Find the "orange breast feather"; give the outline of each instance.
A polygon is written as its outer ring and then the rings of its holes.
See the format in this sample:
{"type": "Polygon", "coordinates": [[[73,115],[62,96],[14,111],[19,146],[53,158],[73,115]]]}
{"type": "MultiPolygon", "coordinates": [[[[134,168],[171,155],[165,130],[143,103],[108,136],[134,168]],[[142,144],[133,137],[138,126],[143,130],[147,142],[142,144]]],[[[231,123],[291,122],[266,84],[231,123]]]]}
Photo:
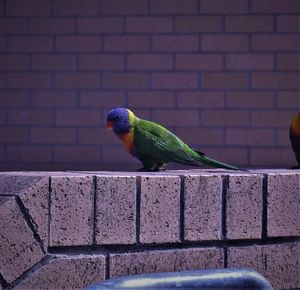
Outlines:
{"type": "Polygon", "coordinates": [[[120,135],[119,136],[119,137],[123,144],[127,152],[131,153],[133,149],[134,143],[134,134],[133,130],[128,131],[130,132],[120,135]]]}

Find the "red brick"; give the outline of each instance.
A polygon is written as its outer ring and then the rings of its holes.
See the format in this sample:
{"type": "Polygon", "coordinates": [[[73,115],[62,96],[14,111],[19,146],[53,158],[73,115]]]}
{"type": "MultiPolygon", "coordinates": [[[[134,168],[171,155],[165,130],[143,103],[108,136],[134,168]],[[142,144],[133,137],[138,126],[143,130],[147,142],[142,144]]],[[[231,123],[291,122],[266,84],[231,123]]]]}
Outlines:
{"type": "Polygon", "coordinates": [[[32,69],[35,70],[46,71],[50,71],[54,70],[55,71],[74,70],[76,67],[76,57],[75,55],[65,54],[36,54],[32,56],[32,69]]]}
{"type": "Polygon", "coordinates": [[[28,69],[29,67],[29,57],[28,55],[16,54],[7,54],[3,55],[0,55],[0,70],[3,71],[23,71],[28,69]]]}
{"type": "Polygon", "coordinates": [[[299,89],[300,85],[300,74],[298,73],[291,73],[293,72],[285,73],[274,72],[270,73],[262,72],[260,73],[253,73],[251,79],[251,84],[252,88],[265,89],[299,89]]]}
{"type": "Polygon", "coordinates": [[[16,107],[27,107],[29,104],[29,96],[27,92],[19,91],[8,91],[2,90],[0,93],[0,97],[1,101],[0,103],[0,107],[7,107],[11,108],[16,107]]]}
{"type": "Polygon", "coordinates": [[[80,15],[95,15],[99,13],[99,8],[100,4],[99,1],[95,0],[75,0],[70,4],[69,0],[55,0],[54,3],[54,14],[57,15],[75,16],[80,15]]]}
{"type": "Polygon", "coordinates": [[[215,108],[224,107],[224,93],[222,92],[217,92],[209,91],[205,92],[197,91],[180,91],[178,92],[177,93],[177,103],[178,107],[183,108],[215,108]]]}
{"type": "Polygon", "coordinates": [[[212,129],[200,128],[188,128],[182,127],[184,128],[177,128],[175,132],[178,137],[182,138],[183,141],[190,145],[200,145],[198,144],[207,145],[223,145],[223,131],[220,129],[210,128],[212,129]]]}
{"type": "Polygon", "coordinates": [[[75,20],[70,18],[55,17],[47,18],[43,17],[45,18],[31,18],[30,21],[30,32],[34,34],[55,34],[74,33],[75,31],[75,20]]]}
{"type": "Polygon", "coordinates": [[[192,33],[213,32],[218,32],[222,31],[222,18],[219,16],[176,16],[175,19],[175,30],[176,32],[185,33],[192,33]]]}
{"type": "Polygon", "coordinates": [[[24,143],[28,142],[29,138],[29,129],[25,127],[0,127],[0,137],[1,143],[24,143]]]}
{"type": "Polygon", "coordinates": [[[0,0],[0,15],[4,15],[4,0],[0,0]]]}
{"type": "Polygon", "coordinates": [[[44,73],[39,73],[25,72],[13,73],[13,72],[7,74],[7,78],[6,85],[7,88],[18,89],[41,89],[50,88],[52,82],[51,75],[52,74],[44,73]]]}
{"type": "Polygon", "coordinates": [[[215,70],[221,70],[223,67],[223,58],[221,54],[177,54],[176,56],[176,60],[175,67],[176,65],[176,70],[196,71],[215,70]]]}
{"type": "MultiPolygon", "coordinates": [[[[289,134],[286,129],[277,129],[276,132],[276,145],[286,147],[290,147],[291,145],[290,139],[288,137],[289,134]]],[[[295,161],[296,163],[296,160],[295,161]]]]}
{"type": "Polygon", "coordinates": [[[96,33],[122,33],[124,30],[123,23],[123,19],[120,17],[86,17],[84,18],[78,18],[77,22],[78,30],[79,33],[89,33],[87,34],[96,33]]]}
{"type": "Polygon", "coordinates": [[[233,0],[202,0],[200,8],[201,13],[210,13],[214,14],[221,13],[223,14],[228,13],[243,13],[248,11],[248,3],[246,0],[242,0],[237,2],[233,0]]]}
{"type": "Polygon", "coordinates": [[[151,83],[152,88],[157,89],[183,89],[198,88],[198,77],[197,73],[191,73],[173,72],[171,73],[154,73],[152,74],[151,83]]]}
{"type": "MultiPolygon", "coordinates": [[[[94,207],[93,202],[94,197],[93,188],[93,180],[91,176],[87,176],[59,177],[53,176],[51,180],[51,201],[50,212],[51,216],[50,225],[50,246],[88,245],[91,245],[93,241],[93,211],[94,207]]],[[[57,161],[71,161],[69,158],[58,158],[57,161]]],[[[61,147],[56,148],[56,154],[58,152],[61,147]]],[[[81,155],[85,150],[80,149],[81,155]]],[[[66,153],[66,150],[60,150],[63,151],[66,153]]],[[[65,147],[70,150],[71,148],[65,147]]],[[[88,153],[85,157],[88,157],[88,153]]]]}
{"type": "Polygon", "coordinates": [[[274,67],[274,58],[273,54],[266,54],[250,53],[252,54],[244,53],[239,54],[237,53],[226,54],[226,59],[225,68],[229,70],[253,70],[257,71],[262,70],[272,70],[274,67]]]}
{"type": "Polygon", "coordinates": [[[159,33],[172,32],[173,30],[173,25],[172,18],[170,17],[156,17],[149,16],[145,17],[128,17],[126,20],[126,32],[131,33],[159,33]]]}
{"type": "Polygon", "coordinates": [[[0,213],[1,213],[0,224],[1,228],[0,245],[1,274],[8,283],[12,282],[41,259],[44,255],[40,246],[34,237],[33,233],[26,222],[19,207],[18,206],[15,199],[11,197],[2,201],[0,213]],[[16,233],[18,233],[18,239],[16,239],[16,233]]]}
{"type": "Polygon", "coordinates": [[[128,93],[128,103],[129,107],[140,108],[163,108],[174,107],[175,103],[175,96],[173,92],[166,91],[133,91],[128,93]]]}
{"type": "Polygon", "coordinates": [[[103,73],[102,79],[103,83],[103,88],[118,89],[133,89],[144,88],[148,88],[149,84],[149,78],[148,74],[144,73],[103,73]]]}
{"type": "Polygon", "coordinates": [[[95,163],[99,163],[100,159],[100,151],[98,147],[90,146],[78,146],[70,145],[68,146],[57,146],[54,151],[54,158],[55,162],[82,162],[89,163],[87,162],[95,163]]]}
{"type": "Polygon", "coordinates": [[[99,109],[87,109],[83,110],[77,109],[61,109],[56,111],[56,124],[61,125],[74,125],[81,126],[94,125],[99,125],[101,121],[101,114],[99,109]]]}
{"type": "Polygon", "coordinates": [[[196,0],[184,0],[186,1],[180,0],[166,0],[162,1],[156,0],[151,0],[150,3],[150,12],[154,14],[176,14],[174,15],[183,14],[194,14],[198,12],[198,5],[196,0]]]}
{"type": "Polygon", "coordinates": [[[9,115],[9,123],[11,124],[18,125],[16,124],[23,125],[44,125],[53,124],[53,112],[52,110],[44,109],[38,109],[40,110],[32,109],[13,109],[15,110],[10,110],[9,115]]]}
{"type": "Polygon", "coordinates": [[[150,49],[150,40],[149,36],[141,35],[137,36],[129,35],[121,35],[119,36],[104,36],[104,51],[123,51],[127,52],[138,51],[146,51],[150,49]]]}
{"type": "Polygon", "coordinates": [[[56,50],[58,51],[71,52],[99,52],[101,48],[101,37],[97,35],[90,36],[84,35],[74,35],[62,36],[58,35],[56,38],[56,50]]]}
{"type": "Polygon", "coordinates": [[[299,51],[300,47],[300,38],[299,34],[256,34],[252,35],[252,47],[253,51],[299,51]]]}
{"type": "Polygon", "coordinates": [[[66,72],[68,73],[56,73],[54,77],[54,84],[55,88],[70,89],[75,89],[75,88],[79,89],[98,88],[100,85],[100,76],[98,73],[80,72],[76,72],[72,73],[66,72]]]}
{"type": "Polygon", "coordinates": [[[300,106],[300,92],[298,91],[278,91],[276,99],[278,109],[279,108],[287,108],[294,109],[300,106]]]}
{"type": "Polygon", "coordinates": [[[18,284],[15,288],[20,290],[23,289],[40,289],[44,288],[63,289],[67,287],[76,289],[77,288],[83,288],[89,286],[91,284],[105,279],[105,266],[106,264],[104,255],[88,255],[59,255],[53,256],[44,263],[35,272],[28,276],[18,284]]]}
{"type": "Polygon", "coordinates": [[[253,246],[229,248],[228,253],[228,267],[232,267],[251,268],[257,271],[267,278],[275,289],[283,289],[297,288],[300,286],[299,279],[299,244],[295,243],[282,243],[284,244],[259,246],[255,245],[253,246]]]}
{"type": "Polygon", "coordinates": [[[272,110],[268,111],[262,110],[253,111],[252,114],[252,126],[255,127],[261,127],[288,128],[290,123],[291,118],[293,114],[293,113],[287,110],[283,110],[277,109],[279,110],[272,110]]]}
{"type": "Polygon", "coordinates": [[[267,129],[257,129],[249,128],[251,129],[243,128],[241,129],[227,129],[226,132],[226,144],[231,145],[238,145],[259,146],[268,146],[275,145],[274,134],[273,130],[267,129]]]}
{"type": "Polygon", "coordinates": [[[248,51],[249,49],[249,37],[246,35],[235,35],[222,34],[218,35],[203,35],[201,40],[201,44],[202,50],[207,51],[221,51],[219,52],[228,51],[248,51]]]}
{"type": "Polygon", "coordinates": [[[92,70],[99,71],[103,70],[114,71],[119,71],[124,69],[125,63],[125,59],[123,55],[111,54],[81,54],[79,57],[79,69],[82,70],[92,70]]]}
{"type": "Polygon", "coordinates": [[[164,272],[169,272],[189,270],[196,270],[214,268],[223,268],[223,253],[222,249],[212,248],[191,248],[189,249],[161,250],[119,254],[112,254],[110,257],[110,277],[114,277],[128,275],[147,273],[164,272]]]}
{"type": "Polygon", "coordinates": [[[85,127],[81,128],[78,128],[78,143],[81,144],[86,144],[113,145],[120,144],[120,141],[118,137],[110,132],[109,132],[103,127],[95,128],[85,127]]]}
{"type": "Polygon", "coordinates": [[[7,123],[7,118],[8,112],[5,110],[0,110],[0,124],[2,125],[7,123]]]}
{"type": "Polygon", "coordinates": [[[95,233],[96,237],[96,244],[132,244],[136,242],[136,180],[135,176],[97,176],[96,201],[95,233]]]}
{"type": "Polygon", "coordinates": [[[33,143],[50,144],[64,144],[75,143],[76,139],[75,129],[74,128],[70,128],[58,127],[59,128],[51,127],[35,127],[31,128],[31,142],[33,143]]]}
{"type": "Polygon", "coordinates": [[[141,243],[166,243],[179,241],[179,226],[180,204],[180,178],[176,176],[151,176],[153,177],[141,176],[141,193],[140,226],[140,239],[141,243]]]}
{"type": "Polygon", "coordinates": [[[0,37],[0,51],[6,51],[7,49],[7,38],[5,37],[0,37]]]}
{"type": "Polygon", "coordinates": [[[52,161],[51,149],[49,146],[27,145],[8,145],[6,149],[6,159],[7,161],[22,162],[47,162],[52,161]]]}
{"type": "Polygon", "coordinates": [[[129,15],[146,14],[148,10],[147,6],[147,1],[145,0],[103,0],[102,3],[102,12],[105,16],[105,14],[112,15],[129,15]]]}
{"type": "Polygon", "coordinates": [[[217,240],[221,239],[221,224],[222,216],[221,212],[222,196],[222,181],[221,176],[205,175],[185,176],[184,181],[184,239],[190,241],[217,240]]]}
{"type": "Polygon", "coordinates": [[[53,41],[52,37],[48,36],[10,36],[8,39],[8,50],[12,52],[45,52],[52,51],[53,49],[53,41]]]}
{"type": "Polygon", "coordinates": [[[300,32],[300,28],[299,23],[300,23],[300,19],[299,15],[278,15],[277,18],[277,31],[282,32],[300,32]]]}
{"type": "Polygon", "coordinates": [[[9,16],[46,16],[51,15],[51,1],[47,0],[43,1],[35,0],[24,1],[20,0],[11,0],[7,2],[6,9],[6,15],[9,16]]]}
{"type": "Polygon", "coordinates": [[[15,18],[4,18],[0,19],[0,34],[10,34],[8,35],[15,34],[23,34],[28,33],[28,20],[25,18],[17,18],[13,17],[15,18]]]}
{"type": "Polygon", "coordinates": [[[289,71],[290,70],[294,70],[299,71],[300,69],[300,65],[299,67],[300,61],[300,54],[294,53],[279,53],[278,55],[277,53],[276,63],[277,69],[280,70],[285,70],[289,71]]]}
{"type": "Polygon", "coordinates": [[[253,167],[277,167],[275,168],[289,167],[293,166],[295,163],[294,159],[295,159],[293,152],[290,148],[286,149],[287,148],[251,148],[250,151],[250,165],[253,167]],[[276,158],[273,157],[276,156],[276,158]]]}
{"type": "Polygon", "coordinates": [[[271,0],[251,0],[251,11],[257,13],[295,13],[300,12],[300,5],[299,1],[295,0],[287,0],[289,1],[281,0],[275,0],[277,1],[271,0]]]}
{"type": "Polygon", "coordinates": [[[273,92],[261,91],[231,91],[227,93],[227,106],[231,108],[257,108],[261,109],[266,108],[270,108],[274,107],[274,94],[273,92]]]}
{"type": "Polygon", "coordinates": [[[202,88],[213,89],[240,89],[247,88],[248,86],[248,77],[246,73],[230,72],[220,72],[215,73],[203,73],[202,75],[201,86],[202,88]]]}
{"type": "Polygon", "coordinates": [[[199,118],[198,111],[196,110],[166,110],[160,109],[162,110],[154,110],[153,113],[153,121],[161,124],[164,126],[176,126],[180,127],[189,126],[189,127],[196,126],[199,124],[199,118]]]}
{"type": "Polygon", "coordinates": [[[267,213],[267,233],[269,237],[290,236],[299,236],[300,232],[299,224],[300,216],[299,202],[298,200],[300,189],[300,174],[296,172],[291,173],[281,174],[276,173],[272,174],[273,173],[268,174],[267,201],[268,208],[267,213]]]}
{"type": "Polygon", "coordinates": [[[246,174],[241,176],[233,175],[229,175],[229,183],[227,191],[226,228],[226,235],[227,239],[246,239],[255,238],[259,239],[261,237],[262,211],[262,175],[246,174]]]}
{"type": "Polygon", "coordinates": [[[225,19],[225,25],[226,29],[224,29],[228,32],[256,32],[254,33],[261,32],[272,32],[273,30],[273,18],[272,16],[264,15],[227,15],[225,19]]]}
{"type": "Polygon", "coordinates": [[[52,91],[54,90],[48,91],[40,91],[37,90],[33,91],[31,96],[32,100],[32,106],[37,107],[61,108],[66,107],[75,107],[77,103],[77,99],[75,91],[52,91]]]}
{"type": "Polygon", "coordinates": [[[154,35],[152,44],[153,46],[153,50],[160,51],[168,51],[172,52],[181,51],[194,51],[198,50],[199,46],[199,40],[197,35],[154,35]]]}
{"type": "Polygon", "coordinates": [[[127,56],[127,69],[130,70],[151,70],[155,71],[164,70],[172,70],[173,66],[173,58],[171,54],[131,54],[127,56]]]}
{"type": "Polygon", "coordinates": [[[247,111],[235,110],[203,110],[201,116],[202,124],[206,126],[232,127],[241,127],[248,126],[249,124],[249,114],[247,111]]]}
{"type": "Polygon", "coordinates": [[[115,163],[119,166],[125,164],[134,164],[136,168],[137,169],[142,167],[142,166],[137,159],[133,157],[126,152],[124,147],[120,145],[121,146],[115,147],[117,146],[112,147],[112,146],[107,147],[103,147],[102,152],[102,161],[104,164],[109,163],[107,164],[111,164],[115,163]]]}
{"type": "Polygon", "coordinates": [[[122,91],[101,91],[97,90],[97,91],[88,90],[86,91],[81,91],[80,94],[80,106],[83,107],[90,107],[94,108],[95,106],[101,108],[110,108],[118,106],[125,106],[125,93],[122,91]]]}

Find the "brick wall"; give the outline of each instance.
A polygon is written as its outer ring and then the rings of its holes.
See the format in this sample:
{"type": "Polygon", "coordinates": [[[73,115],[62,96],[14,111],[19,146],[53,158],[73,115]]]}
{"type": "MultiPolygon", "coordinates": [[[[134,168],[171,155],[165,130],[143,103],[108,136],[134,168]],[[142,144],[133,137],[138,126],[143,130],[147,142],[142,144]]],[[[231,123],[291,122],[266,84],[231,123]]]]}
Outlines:
{"type": "Polygon", "coordinates": [[[0,170],[38,169],[51,170],[64,169],[130,169],[138,167],[137,162],[125,153],[117,138],[106,133],[103,127],[106,114],[112,108],[118,106],[128,106],[140,116],[162,123],[192,145],[216,158],[242,166],[258,167],[263,166],[273,167],[294,165],[295,161],[290,148],[287,131],[292,115],[300,109],[299,83],[299,52],[300,48],[299,23],[300,2],[296,0],[167,0],[161,1],[153,0],[0,0],[0,170]]]}
{"type": "Polygon", "coordinates": [[[79,289],[95,281],[130,274],[231,267],[249,267],[261,273],[271,282],[275,289],[300,289],[299,260],[300,255],[299,230],[300,208],[299,200],[300,182],[300,170],[253,171],[240,173],[216,170],[191,170],[135,175],[130,172],[115,173],[93,172],[0,173],[0,289],[79,289]]]}

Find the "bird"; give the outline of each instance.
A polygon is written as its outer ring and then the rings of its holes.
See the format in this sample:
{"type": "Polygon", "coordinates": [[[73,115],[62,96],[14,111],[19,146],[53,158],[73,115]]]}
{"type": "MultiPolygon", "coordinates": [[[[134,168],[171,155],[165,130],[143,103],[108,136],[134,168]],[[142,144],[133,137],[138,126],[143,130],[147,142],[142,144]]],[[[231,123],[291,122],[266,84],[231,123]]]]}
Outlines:
{"type": "Polygon", "coordinates": [[[300,168],[300,112],[299,112],[295,114],[291,121],[290,127],[289,130],[289,135],[293,151],[294,151],[295,157],[298,163],[298,167],[293,167],[296,168],[300,168]]]}
{"type": "Polygon", "coordinates": [[[142,162],[143,167],[137,171],[158,171],[165,170],[167,162],[173,162],[193,166],[199,166],[206,165],[211,167],[228,169],[231,170],[243,170],[239,168],[210,158],[203,153],[197,150],[191,148],[178,137],[160,124],[150,121],[138,118],[130,109],[120,107],[112,110],[108,113],[105,127],[111,130],[119,137],[127,152],[142,162]]]}

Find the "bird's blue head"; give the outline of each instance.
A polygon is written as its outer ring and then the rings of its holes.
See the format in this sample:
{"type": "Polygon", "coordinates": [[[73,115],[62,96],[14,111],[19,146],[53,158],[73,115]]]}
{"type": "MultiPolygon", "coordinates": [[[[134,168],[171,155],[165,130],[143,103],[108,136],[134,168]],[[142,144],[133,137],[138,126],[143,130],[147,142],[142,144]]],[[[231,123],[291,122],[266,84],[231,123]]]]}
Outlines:
{"type": "Polygon", "coordinates": [[[109,112],[108,116],[107,117],[106,127],[107,129],[111,129],[117,134],[121,134],[128,133],[133,126],[135,117],[134,115],[129,109],[125,108],[116,108],[109,112]]]}

